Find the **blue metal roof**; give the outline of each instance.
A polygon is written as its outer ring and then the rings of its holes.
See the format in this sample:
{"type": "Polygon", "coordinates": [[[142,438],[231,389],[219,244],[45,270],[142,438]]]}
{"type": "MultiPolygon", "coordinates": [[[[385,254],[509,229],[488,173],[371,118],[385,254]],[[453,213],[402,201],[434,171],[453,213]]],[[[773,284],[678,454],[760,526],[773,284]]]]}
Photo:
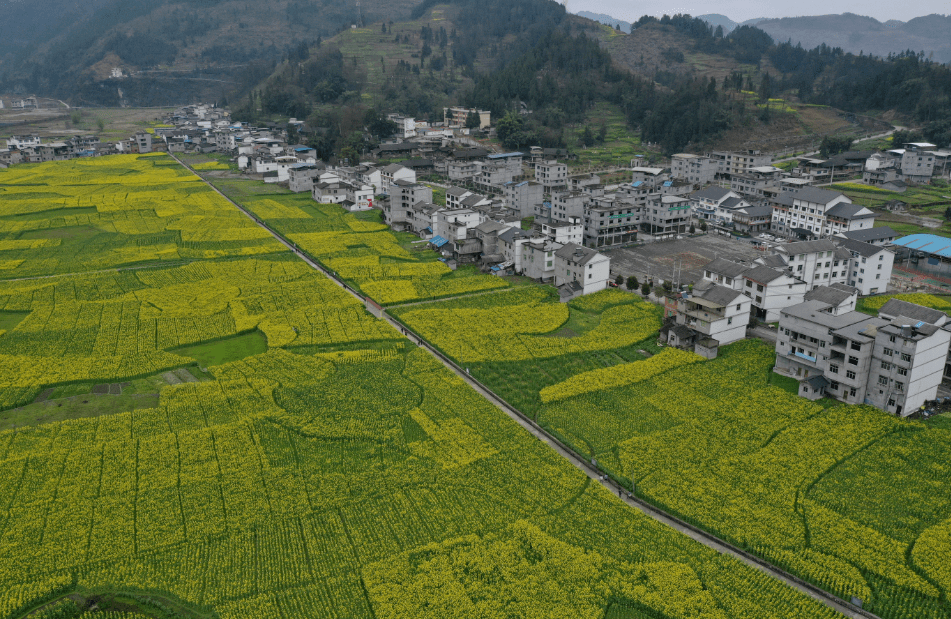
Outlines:
{"type": "Polygon", "coordinates": [[[304,152],[309,151],[314,149],[307,147],[301,147],[299,148],[294,148],[295,152],[304,152]]]}
{"type": "Polygon", "coordinates": [[[491,159],[496,159],[507,158],[517,156],[525,156],[520,152],[508,152],[510,153],[494,154],[490,155],[486,158],[491,159]]]}
{"type": "Polygon", "coordinates": [[[543,201],[543,207],[546,208],[551,209],[552,207],[551,202],[545,201],[543,201]]]}
{"type": "Polygon", "coordinates": [[[429,240],[435,247],[439,248],[448,243],[448,240],[438,235],[429,240]]]}
{"type": "Polygon", "coordinates": [[[667,181],[663,183],[664,188],[665,187],[670,187],[674,184],[673,183],[672,181],[667,181]]]}
{"type": "Polygon", "coordinates": [[[944,237],[928,234],[914,234],[892,241],[896,245],[903,246],[915,250],[934,255],[951,258],[951,238],[944,237]]]}
{"type": "Polygon", "coordinates": [[[432,233],[432,231],[431,227],[428,227],[424,229],[426,232],[432,233]]]}
{"type": "Polygon", "coordinates": [[[637,181],[631,184],[633,185],[630,186],[637,188],[643,185],[643,181],[637,181]]]}
{"type": "Polygon", "coordinates": [[[489,270],[496,272],[500,271],[502,269],[498,265],[491,267],[491,269],[489,270]]]}

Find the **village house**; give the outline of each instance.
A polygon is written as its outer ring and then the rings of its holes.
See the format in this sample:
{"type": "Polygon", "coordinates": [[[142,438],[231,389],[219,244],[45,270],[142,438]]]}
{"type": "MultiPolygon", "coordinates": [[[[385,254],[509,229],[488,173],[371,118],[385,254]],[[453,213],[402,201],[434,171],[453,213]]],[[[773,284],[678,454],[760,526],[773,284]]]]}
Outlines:
{"type": "Polygon", "coordinates": [[[537,163],[535,169],[535,180],[544,186],[545,190],[549,191],[556,188],[565,187],[567,184],[567,165],[553,160],[537,163]]]}
{"type": "Polygon", "coordinates": [[[610,258],[592,249],[572,243],[568,243],[555,251],[554,257],[555,279],[555,285],[559,287],[562,300],[567,300],[574,297],[602,290],[607,287],[610,276],[610,258]]]}
{"type": "Polygon", "coordinates": [[[814,299],[783,309],[777,337],[775,371],[797,379],[800,383],[799,394],[813,400],[823,397],[831,397],[849,404],[866,403],[899,416],[909,416],[926,401],[935,398],[947,358],[951,335],[946,328],[947,318],[945,313],[892,299],[883,306],[877,318],[855,311],[840,312],[829,303],[814,299]]]}
{"type": "MultiPolygon", "coordinates": [[[[690,350],[704,349],[708,351],[716,351],[719,347],[745,338],[746,330],[750,320],[751,300],[740,291],[705,280],[696,284],[690,292],[674,293],[665,297],[665,318],[672,319],[659,334],[669,345],[690,350]]],[[[714,352],[703,356],[716,356],[714,352]]]]}
{"type": "Polygon", "coordinates": [[[683,153],[671,156],[671,174],[672,178],[702,185],[713,183],[718,169],[718,164],[712,157],[683,153]]]}
{"type": "Polygon", "coordinates": [[[505,202],[508,207],[518,211],[522,218],[536,215],[536,207],[542,204],[544,200],[544,187],[539,182],[526,180],[518,182],[508,182],[502,187],[502,191],[505,202]]]}

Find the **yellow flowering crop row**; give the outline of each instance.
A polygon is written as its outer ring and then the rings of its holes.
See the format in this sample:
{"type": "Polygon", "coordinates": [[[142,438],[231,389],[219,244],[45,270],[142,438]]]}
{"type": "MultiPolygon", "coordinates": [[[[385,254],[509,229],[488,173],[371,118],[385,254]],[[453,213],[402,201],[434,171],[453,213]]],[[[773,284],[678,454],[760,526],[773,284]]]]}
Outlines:
{"type": "Polygon", "coordinates": [[[641,381],[675,368],[703,361],[702,357],[693,353],[669,348],[647,360],[623,364],[578,374],[565,381],[542,389],[540,395],[542,402],[546,403],[569,398],[582,394],[600,391],[628,385],[641,381]]]}

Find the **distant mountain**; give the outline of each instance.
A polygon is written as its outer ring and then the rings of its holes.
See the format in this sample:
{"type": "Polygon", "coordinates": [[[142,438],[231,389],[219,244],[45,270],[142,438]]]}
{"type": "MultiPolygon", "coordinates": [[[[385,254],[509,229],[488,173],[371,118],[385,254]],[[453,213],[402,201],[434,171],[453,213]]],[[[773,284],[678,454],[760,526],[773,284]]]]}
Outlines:
{"type": "Polygon", "coordinates": [[[576,15],[614,27],[615,27],[619,24],[623,32],[627,33],[631,33],[631,23],[619,19],[606,14],[589,12],[590,11],[579,11],[576,15]]]}
{"type": "Polygon", "coordinates": [[[829,15],[762,20],[755,25],[769,34],[778,42],[792,41],[808,49],[824,44],[857,54],[861,52],[882,57],[907,50],[923,51],[925,56],[942,63],[951,62],[951,16],[931,15],[916,18],[904,23],[894,20],[883,23],[873,18],[847,13],[839,15],[829,15]]]}
{"type": "Polygon", "coordinates": [[[725,33],[730,32],[740,25],[725,15],[719,14],[707,14],[696,16],[700,19],[704,20],[715,28],[718,26],[722,26],[725,33]]]}
{"type": "Polygon", "coordinates": [[[46,94],[84,105],[166,105],[221,98],[227,90],[240,90],[243,85],[254,83],[271,71],[273,64],[302,46],[352,27],[406,18],[421,0],[365,0],[343,3],[336,0],[273,0],[269,2],[248,2],[244,0],[17,0],[0,0],[0,92],[46,94]],[[121,81],[109,78],[114,67],[129,76],[121,81]]]}

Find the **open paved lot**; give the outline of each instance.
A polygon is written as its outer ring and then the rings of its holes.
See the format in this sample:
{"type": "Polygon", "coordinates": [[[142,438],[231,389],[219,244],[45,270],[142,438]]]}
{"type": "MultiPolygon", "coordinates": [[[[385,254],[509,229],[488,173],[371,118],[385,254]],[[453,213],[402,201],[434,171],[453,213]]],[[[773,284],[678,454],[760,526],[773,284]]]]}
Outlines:
{"type": "Polygon", "coordinates": [[[611,274],[634,275],[641,281],[646,277],[652,277],[655,281],[659,278],[687,284],[701,280],[703,266],[718,257],[738,262],[748,262],[763,254],[749,242],[735,240],[731,237],[709,234],[703,236],[651,243],[642,246],[609,250],[603,252],[611,257],[611,274]]]}

